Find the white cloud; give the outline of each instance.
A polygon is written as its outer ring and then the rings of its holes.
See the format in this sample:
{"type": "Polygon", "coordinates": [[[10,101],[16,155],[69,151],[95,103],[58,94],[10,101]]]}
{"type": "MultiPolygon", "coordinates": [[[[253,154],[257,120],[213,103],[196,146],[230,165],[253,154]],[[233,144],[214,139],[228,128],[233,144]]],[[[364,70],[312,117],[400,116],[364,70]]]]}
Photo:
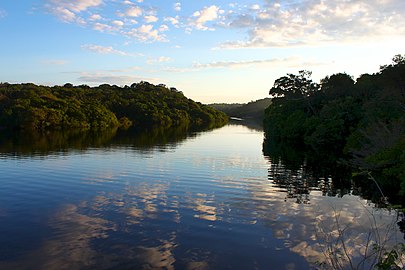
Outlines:
{"type": "Polygon", "coordinates": [[[280,59],[276,58],[272,59],[258,60],[253,60],[231,61],[222,61],[207,63],[208,64],[194,63],[192,67],[196,69],[217,68],[233,68],[256,67],[263,66],[268,67],[273,66],[295,66],[302,61],[297,57],[287,57],[289,58],[280,59]]]}
{"type": "Polygon", "coordinates": [[[174,4],[174,10],[178,12],[181,11],[181,4],[182,3],[178,2],[174,4]]]}
{"type": "Polygon", "coordinates": [[[75,21],[76,17],[76,14],[68,9],[61,7],[56,7],[52,9],[52,12],[62,21],[67,22],[71,22],[75,21]]]}
{"type": "Polygon", "coordinates": [[[51,13],[58,17],[61,21],[68,22],[76,22],[79,24],[84,25],[85,21],[77,15],[80,13],[87,10],[87,9],[97,7],[103,4],[103,0],[48,0],[46,6],[51,13]]]}
{"type": "Polygon", "coordinates": [[[162,63],[172,62],[171,61],[173,60],[169,57],[163,56],[161,56],[157,58],[151,58],[147,60],[147,64],[162,63]]]}
{"type": "Polygon", "coordinates": [[[101,32],[111,31],[115,30],[113,29],[115,28],[110,25],[96,22],[96,23],[93,24],[93,29],[101,32]]]}
{"type": "Polygon", "coordinates": [[[175,17],[168,17],[164,18],[165,23],[166,22],[169,22],[174,26],[177,28],[179,27],[179,17],[177,16],[175,17]]]}
{"type": "Polygon", "coordinates": [[[98,14],[92,14],[89,18],[90,21],[95,21],[103,19],[102,18],[102,16],[98,14]]]}
{"type": "Polygon", "coordinates": [[[209,7],[206,7],[203,9],[199,11],[194,12],[193,15],[193,19],[191,23],[191,25],[200,30],[209,30],[213,28],[210,28],[205,25],[207,22],[214,21],[218,19],[220,11],[219,7],[213,5],[209,7]]]}
{"type": "Polygon", "coordinates": [[[77,14],[90,8],[99,6],[104,2],[101,0],[73,0],[69,1],[65,0],[48,0],[47,6],[50,11],[54,14],[61,20],[65,22],[72,22],[76,20],[77,14]]]}
{"type": "Polygon", "coordinates": [[[146,23],[150,23],[157,22],[159,20],[156,16],[152,15],[147,15],[143,17],[145,18],[144,19],[146,23]]]}
{"type": "Polygon", "coordinates": [[[163,24],[164,25],[160,25],[159,30],[160,32],[164,32],[169,30],[169,27],[167,25],[163,24]]]}
{"type": "Polygon", "coordinates": [[[131,17],[138,17],[142,15],[143,11],[140,7],[134,6],[129,8],[125,11],[125,15],[131,17]]]}
{"type": "Polygon", "coordinates": [[[100,54],[114,54],[124,56],[128,56],[131,55],[127,53],[119,50],[117,50],[110,46],[107,47],[99,45],[90,44],[86,44],[81,46],[82,49],[100,54]]]}
{"type": "Polygon", "coordinates": [[[249,7],[251,8],[249,9],[254,10],[260,10],[260,5],[259,4],[255,4],[249,7]]]}
{"type": "Polygon", "coordinates": [[[120,27],[124,26],[124,22],[119,20],[115,20],[111,22],[113,23],[112,24],[116,26],[116,27],[120,27]]]}
{"type": "Polygon", "coordinates": [[[134,28],[126,33],[128,36],[136,38],[137,40],[142,42],[153,41],[166,41],[166,37],[158,32],[160,31],[158,30],[153,28],[153,25],[147,24],[146,25],[142,25],[138,28],[134,28]]]}
{"type": "Polygon", "coordinates": [[[333,1],[312,0],[308,1],[296,1],[285,3],[276,3],[267,0],[263,9],[255,5],[246,10],[239,12],[228,21],[227,25],[236,28],[248,28],[248,40],[228,42],[221,47],[230,48],[253,47],[279,47],[316,44],[333,42],[337,43],[370,40],[380,40],[387,37],[405,34],[405,17],[400,15],[405,12],[405,2],[393,0],[361,0],[333,1]]]}
{"type": "Polygon", "coordinates": [[[88,83],[93,83],[104,84],[102,83],[112,84],[123,85],[130,84],[136,81],[140,81],[142,79],[140,78],[135,76],[129,75],[117,75],[103,72],[99,72],[93,73],[83,72],[79,78],[78,79],[79,82],[88,83]]]}

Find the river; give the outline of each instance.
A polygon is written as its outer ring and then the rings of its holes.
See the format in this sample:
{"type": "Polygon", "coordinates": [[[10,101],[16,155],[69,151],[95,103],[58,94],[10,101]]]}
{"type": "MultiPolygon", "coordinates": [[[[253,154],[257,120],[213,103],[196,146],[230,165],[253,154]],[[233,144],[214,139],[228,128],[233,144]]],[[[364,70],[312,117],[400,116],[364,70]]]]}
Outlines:
{"type": "MultiPolygon", "coordinates": [[[[403,235],[398,231],[395,212],[377,208],[373,204],[350,191],[340,194],[332,191],[331,179],[318,179],[313,183],[299,170],[290,170],[281,163],[263,155],[263,131],[237,124],[231,124],[218,129],[199,132],[187,132],[180,130],[142,133],[72,134],[55,134],[4,136],[0,138],[0,269],[246,269],[310,269],[320,267],[321,262],[343,253],[341,261],[343,266],[362,262],[361,254],[366,252],[377,234],[379,241],[401,241],[403,235]],[[345,260],[348,254],[352,261],[345,260]],[[334,255],[327,255],[329,249],[334,255]]],[[[365,264],[373,263],[369,259],[365,264]]]]}

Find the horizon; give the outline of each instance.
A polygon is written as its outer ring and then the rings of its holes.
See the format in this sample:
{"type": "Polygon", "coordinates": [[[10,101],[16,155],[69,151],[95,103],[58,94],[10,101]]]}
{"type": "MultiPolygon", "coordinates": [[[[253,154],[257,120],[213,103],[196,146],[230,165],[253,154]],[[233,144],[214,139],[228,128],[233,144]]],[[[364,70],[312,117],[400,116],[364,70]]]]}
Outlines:
{"type": "Polygon", "coordinates": [[[0,30],[5,38],[0,45],[3,62],[0,73],[0,81],[11,83],[32,83],[49,86],[66,84],[96,86],[104,83],[122,86],[142,81],[174,87],[192,99],[206,104],[215,103],[244,103],[269,97],[268,92],[276,79],[289,73],[297,74],[299,70],[312,70],[312,79],[317,82],[329,75],[344,72],[356,78],[361,74],[378,72],[380,65],[389,64],[394,55],[402,54],[405,40],[405,2],[392,0],[350,1],[281,1],[260,0],[196,2],[144,0],[131,1],[127,0],[30,0],[22,2],[4,0],[0,5],[0,30]]]}

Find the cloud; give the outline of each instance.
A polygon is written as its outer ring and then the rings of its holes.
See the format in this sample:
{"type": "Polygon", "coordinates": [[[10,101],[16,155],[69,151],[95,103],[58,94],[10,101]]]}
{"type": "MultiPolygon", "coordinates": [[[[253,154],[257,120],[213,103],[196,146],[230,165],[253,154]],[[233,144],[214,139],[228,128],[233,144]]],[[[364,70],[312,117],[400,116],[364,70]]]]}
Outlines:
{"type": "Polygon", "coordinates": [[[169,22],[174,26],[177,28],[179,27],[179,16],[175,16],[177,17],[165,17],[164,20],[165,22],[169,22]]]}
{"type": "Polygon", "coordinates": [[[169,57],[161,56],[157,58],[151,58],[147,60],[147,64],[161,63],[165,63],[170,62],[173,60],[169,57]]]}
{"type": "Polygon", "coordinates": [[[103,19],[102,18],[102,16],[98,14],[92,14],[89,18],[90,21],[95,21],[103,19]]]}
{"type": "Polygon", "coordinates": [[[174,10],[178,12],[181,11],[181,4],[182,3],[178,2],[174,4],[174,10]]]}
{"type": "Polygon", "coordinates": [[[147,24],[145,25],[141,25],[141,26],[137,28],[133,28],[131,31],[127,32],[127,36],[133,37],[140,41],[144,42],[151,41],[166,41],[166,39],[165,35],[161,34],[160,34],[159,30],[153,28],[153,25],[147,24]]]}
{"type": "Polygon", "coordinates": [[[191,25],[200,30],[211,30],[212,28],[207,27],[205,24],[208,22],[215,21],[219,16],[220,11],[219,7],[213,5],[209,7],[206,7],[200,11],[193,12],[191,25]]]}
{"type": "Polygon", "coordinates": [[[148,16],[144,16],[144,19],[146,23],[150,23],[157,22],[159,20],[156,16],[152,15],[146,15],[148,16]]]}
{"type": "Polygon", "coordinates": [[[142,15],[143,11],[140,7],[134,6],[129,8],[125,11],[125,15],[131,17],[138,17],[142,15]]]}
{"type": "Polygon", "coordinates": [[[282,47],[306,45],[335,42],[337,43],[361,40],[377,40],[383,37],[405,34],[405,17],[400,15],[405,11],[405,2],[393,0],[367,0],[330,1],[311,0],[307,1],[293,1],[277,3],[266,1],[264,7],[254,6],[235,14],[226,24],[234,28],[247,28],[247,39],[223,43],[222,48],[265,47],[282,47]]]}
{"type": "Polygon", "coordinates": [[[116,27],[120,27],[124,26],[124,22],[119,20],[115,20],[111,22],[113,23],[112,24],[116,26],[116,27]]]}
{"type": "Polygon", "coordinates": [[[285,58],[278,58],[259,60],[252,60],[230,61],[216,61],[208,63],[194,63],[189,67],[185,67],[181,68],[177,67],[166,67],[163,69],[165,72],[180,73],[189,72],[193,72],[205,69],[230,69],[257,68],[255,69],[262,68],[269,69],[273,68],[277,69],[283,67],[301,69],[317,66],[321,66],[329,64],[329,63],[310,60],[305,60],[300,57],[296,56],[293,56],[285,58]]]}
{"type": "Polygon", "coordinates": [[[222,61],[207,63],[208,64],[195,63],[193,64],[193,68],[199,69],[216,68],[239,68],[250,67],[255,66],[253,67],[266,66],[281,66],[279,65],[288,66],[295,65],[300,62],[300,58],[296,57],[287,57],[289,58],[277,59],[279,58],[261,60],[257,60],[235,61],[222,61]]]}
{"type": "Polygon", "coordinates": [[[54,14],[61,20],[65,22],[72,22],[77,19],[77,15],[83,11],[85,11],[90,8],[97,7],[103,4],[103,0],[48,0],[47,5],[48,9],[54,14]]]}
{"type": "Polygon", "coordinates": [[[169,30],[169,27],[166,25],[164,24],[159,26],[159,30],[160,32],[164,32],[169,30]]]}
{"type": "Polygon", "coordinates": [[[117,50],[110,46],[107,47],[98,45],[91,44],[87,44],[81,46],[82,49],[100,54],[114,54],[124,56],[129,56],[131,55],[127,53],[119,50],[117,50]]]}
{"type": "Polygon", "coordinates": [[[88,83],[97,83],[101,84],[104,83],[122,85],[129,84],[135,81],[139,81],[142,79],[140,78],[135,76],[127,75],[117,75],[106,73],[89,73],[83,72],[79,78],[78,79],[79,82],[88,83]]]}

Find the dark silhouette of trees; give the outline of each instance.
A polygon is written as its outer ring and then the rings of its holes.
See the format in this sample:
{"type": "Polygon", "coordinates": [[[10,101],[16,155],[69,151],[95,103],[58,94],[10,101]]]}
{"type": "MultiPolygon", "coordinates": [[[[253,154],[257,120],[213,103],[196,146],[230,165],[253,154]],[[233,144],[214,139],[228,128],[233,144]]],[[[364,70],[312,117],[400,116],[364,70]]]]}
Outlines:
{"type": "Polygon", "coordinates": [[[308,148],[322,156],[326,153],[338,160],[352,166],[355,170],[361,171],[365,170],[373,174],[374,178],[379,180],[386,190],[391,194],[391,198],[403,200],[405,195],[405,56],[395,55],[391,64],[381,66],[379,73],[362,75],[355,81],[348,74],[340,73],[325,77],[318,85],[310,80],[310,72],[302,71],[297,75],[289,74],[276,80],[269,94],[274,97],[272,104],[266,109],[264,123],[266,141],[275,141],[308,148]]]}

